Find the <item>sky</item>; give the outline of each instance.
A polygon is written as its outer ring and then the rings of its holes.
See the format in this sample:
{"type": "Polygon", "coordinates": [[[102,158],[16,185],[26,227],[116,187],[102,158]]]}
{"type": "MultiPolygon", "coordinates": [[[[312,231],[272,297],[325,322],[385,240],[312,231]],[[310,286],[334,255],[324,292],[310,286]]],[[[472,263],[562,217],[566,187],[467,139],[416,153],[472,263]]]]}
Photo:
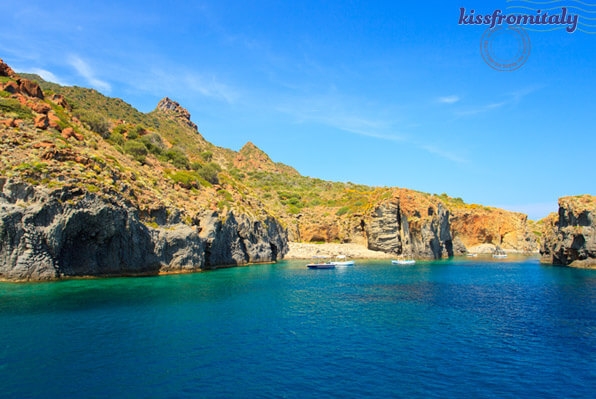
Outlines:
{"type": "Polygon", "coordinates": [[[214,145],[237,150],[250,140],[274,160],[294,167],[303,175],[329,180],[388,187],[399,187],[462,198],[465,202],[494,206],[525,213],[535,220],[557,211],[557,199],[565,195],[596,194],[596,133],[596,2],[580,1],[474,0],[423,2],[371,1],[268,1],[264,0],[128,1],[83,2],[66,0],[49,5],[47,1],[4,0],[0,36],[0,57],[16,71],[35,73],[52,82],[94,88],[106,95],[121,98],[144,113],[153,110],[161,98],[168,96],[188,109],[201,134],[214,145]],[[507,25],[506,15],[530,15],[537,24],[507,25]],[[503,18],[492,30],[489,24],[498,9],[503,18]]]}

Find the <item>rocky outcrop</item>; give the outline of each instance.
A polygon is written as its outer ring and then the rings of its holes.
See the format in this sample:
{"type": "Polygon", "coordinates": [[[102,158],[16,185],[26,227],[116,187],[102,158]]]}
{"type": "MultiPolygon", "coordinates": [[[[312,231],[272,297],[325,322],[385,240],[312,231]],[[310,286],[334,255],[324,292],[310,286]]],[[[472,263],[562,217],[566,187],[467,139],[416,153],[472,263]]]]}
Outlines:
{"type": "Polygon", "coordinates": [[[520,213],[476,205],[471,205],[464,207],[454,207],[450,221],[454,239],[461,241],[470,251],[482,253],[487,248],[492,248],[489,252],[494,252],[495,247],[500,247],[508,251],[531,253],[537,252],[539,248],[535,235],[530,230],[527,215],[520,213]]]}
{"type": "Polygon", "coordinates": [[[16,80],[16,86],[14,82],[8,82],[1,88],[10,93],[14,94],[18,92],[25,94],[26,96],[38,98],[43,100],[44,96],[43,93],[38,83],[25,78],[21,78],[15,73],[13,69],[9,66],[0,58],[0,76],[8,77],[16,80]]]}
{"type": "Polygon", "coordinates": [[[408,256],[438,259],[445,257],[450,257],[454,255],[454,249],[449,220],[449,212],[441,203],[429,204],[423,216],[420,209],[412,208],[408,200],[405,204],[398,198],[381,204],[374,210],[366,227],[369,249],[399,255],[403,254],[408,256]]]}
{"type": "Polygon", "coordinates": [[[252,219],[245,215],[236,216],[232,211],[228,213],[225,219],[221,219],[216,211],[204,214],[200,219],[201,237],[206,241],[205,260],[205,268],[211,268],[221,265],[233,265],[274,261],[281,258],[289,249],[287,242],[287,235],[275,219],[268,217],[263,221],[252,219]]]}
{"type": "Polygon", "coordinates": [[[17,76],[13,69],[8,65],[1,59],[0,60],[0,76],[4,76],[13,78],[17,76]]]}
{"type": "Polygon", "coordinates": [[[589,195],[559,198],[559,209],[558,214],[552,214],[543,221],[542,242],[540,251],[543,263],[581,267],[596,268],[596,197],[589,195]]]}
{"type": "Polygon", "coordinates": [[[77,187],[65,187],[53,190],[33,186],[0,178],[0,280],[51,280],[66,277],[139,275],[150,275],[165,272],[185,272],[221,266],[273,261],[280,259],[288,250],[286,233],[273,218],[263,221],[253,220],[246,216],[236,216],[231,212],[223,222],[215,212],[199,221],[200,229],[180,223],[150,228],[140,221],[137,210],[114,193],[94,194],[77,187]]]}
{"type": "Polygon", "coordinates": [[[157,110],[173,116],[180,121],[185,125],[195,130],[199,130],[198,129],[197,125],[190,120],[191,116],[188,110],[183,107],[177,102],[166,97],[159,101],[157,106],[157,110]]]}

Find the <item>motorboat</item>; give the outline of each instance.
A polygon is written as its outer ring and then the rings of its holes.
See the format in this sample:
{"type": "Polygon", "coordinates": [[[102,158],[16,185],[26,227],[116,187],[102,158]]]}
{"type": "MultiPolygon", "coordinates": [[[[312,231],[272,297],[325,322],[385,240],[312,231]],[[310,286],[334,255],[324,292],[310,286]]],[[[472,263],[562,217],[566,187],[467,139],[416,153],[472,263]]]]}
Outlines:
{"type": "Polygon", "coordinates": [[[413,259],[404,259],[391,260],[392,264],[403,265],[412,265],[416,263],[417,262],[413,259]]]}
{"type": "Polygon", "coordinates": [[[347,260],[349,261],[336,261],[330,262],[336,266],[352,266],[356,263],[352,260],[347,260]]]}
{"type": "Polygon", "coordinates": [[[352,260],[347,260],[347,259],[346,255],[339,255],[335,258],[338,259],[330,262],[338,266],[352,266],[356,263],[352,260]]]}

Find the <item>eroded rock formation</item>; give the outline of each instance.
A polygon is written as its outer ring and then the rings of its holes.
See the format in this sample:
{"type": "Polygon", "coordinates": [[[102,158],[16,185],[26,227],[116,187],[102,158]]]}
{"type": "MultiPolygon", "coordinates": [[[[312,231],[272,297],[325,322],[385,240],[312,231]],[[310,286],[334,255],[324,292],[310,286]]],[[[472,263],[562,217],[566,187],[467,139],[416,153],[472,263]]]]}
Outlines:
{"type": "Polygon", "coordinates": [[[372,216],[367,224],[366,233],[368,240],[368,249],[376,250],[399,255],[404,254],[410,256],[438,259],[455,255],[449,220],[449,213],[441,203],[429,204],[424,215],[408,201],[404,202],[398,198],[382,204],[374,210],[372,216]]]}
{"type": "Polygon", "coordinates": [[[190,112],[183,107],[177,102],[166,97],[159,101],[156,109],[165,113],[172,115],[179,121],[195,130],[199,130],[198,129],[197,125],[191,121],[191,117],[190,112]]]}
{"type": "Polygon", "coordinates": [[[565,197],[559,199],[559,209],[558,214],[552,214],[543,221],[542,243],[540,251],[543,262],[559,265],[567,265],[577,267],[583,267],[596,268],[596,197],[588,195],[565,197]]]}
{"type": "Polygon", "coordinates": [[[529,253],[538,251],[539,247],[535,236],[530,230],[528,223],[527,215],[495,208],[487,208],[480,206],[471,206],[467,207],[456,208],[452,211],[451,224],[454,238],[460,241],[469,249],[479,249],[483,246],[496,248],[500,247],[512,251],[529,253]]]}
{"type": "Polygon", "coordinates": [[[25,183],[0,179],[0,278],[11,280],[49,280],[77,276],[151,275],[163,272],[185,272],[221,266],[273,261],[280,259],[288,250],[286,233],[273,218],[260,221],[230,213],[223,222],[217,213],[213,213],[198,221],[202,229],[180,223],[150,228],[140,221],[137,210],[115,194],[97,195],[76,187],[65,187],[53,190],[31,186],[25,183]]]}

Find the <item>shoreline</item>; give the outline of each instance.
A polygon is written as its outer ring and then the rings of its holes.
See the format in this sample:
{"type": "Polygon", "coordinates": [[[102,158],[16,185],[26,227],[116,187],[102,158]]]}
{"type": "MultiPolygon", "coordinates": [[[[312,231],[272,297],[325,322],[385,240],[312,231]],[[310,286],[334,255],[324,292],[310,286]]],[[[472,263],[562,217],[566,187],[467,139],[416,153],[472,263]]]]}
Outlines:
{"type": "MultiPolygon", "coordinates": [[[[334,243],[309,243],[289,242],[289,252],[282,258],[285,260],[307,260],[315,258],[335,258],[339,255],[343,255],[348,258],[357,259],[394,259],[398,255],[370,250],[363,244],[349,243],[340,244],[334,243]]],[[[468,253],[479,255],[491,255],[494,251],[496,246],[492,244],[480,244],[469,248],[468,253]]],[[[531,252],[508,249],[504,249],[505,253],[513,255],[515,254],[519,255],[538,256],[539,252],[531,252]]]]}
{"type": "Polygon", "coordinates": [[[311,259],[316,257],[335,258],[339,255],[343,255],[348,258],[357,259],[389,259],[394,258],[397,256],[379,251],[370,250],[362,244],[348,243],[343,244],[327,243],[316,244],[312,243],[307,243],[289,242],[289,252],[284,256],[283,260],[296,260],[311,259]]]}

